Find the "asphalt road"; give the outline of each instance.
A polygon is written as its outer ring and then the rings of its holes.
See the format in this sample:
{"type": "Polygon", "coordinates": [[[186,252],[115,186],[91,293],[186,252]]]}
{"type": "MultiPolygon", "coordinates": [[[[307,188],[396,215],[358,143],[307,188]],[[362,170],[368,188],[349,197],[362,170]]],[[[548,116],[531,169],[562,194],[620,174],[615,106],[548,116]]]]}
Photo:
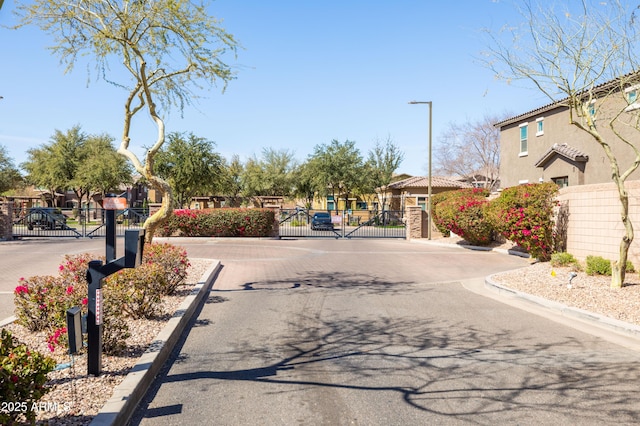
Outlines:
{"type": "Polygon", "coordinates": [[[202,240],[183,243],[192,257],[219,258],[224,266],[203,308],[137,412],[132,424],[153,425],[213,424],[218,425],[364,425],[484,424],[632,424],[640,422],[637,394],[640,387],[640,353],[484,295],[478,289],[484,275],[525,265],[526,260],[496,253],[478,252],[397,241],[367,240],[202,240]]]}

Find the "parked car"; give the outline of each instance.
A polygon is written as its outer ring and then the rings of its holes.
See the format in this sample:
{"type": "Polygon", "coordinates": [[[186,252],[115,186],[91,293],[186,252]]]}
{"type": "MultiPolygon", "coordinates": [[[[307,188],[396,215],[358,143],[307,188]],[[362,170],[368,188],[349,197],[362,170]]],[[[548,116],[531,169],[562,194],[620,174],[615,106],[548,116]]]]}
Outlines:
{"type": "Polygon", "coordinates": [[[24,220],[26,225],[29,230],[33,230],[34,228],[49,229],[51,230],[56,229],[65,229],[67,218],[59,209],[47,207],[38,207],[36,208],[30,208],[24,220]]]}
{"type": "Polygon", "coordinates": [[[331,220],[331,216],[330,213],[324,212],[316,212],[313,216],[311,223],[311,230],[333,230],[333,224],[331,220]]]}

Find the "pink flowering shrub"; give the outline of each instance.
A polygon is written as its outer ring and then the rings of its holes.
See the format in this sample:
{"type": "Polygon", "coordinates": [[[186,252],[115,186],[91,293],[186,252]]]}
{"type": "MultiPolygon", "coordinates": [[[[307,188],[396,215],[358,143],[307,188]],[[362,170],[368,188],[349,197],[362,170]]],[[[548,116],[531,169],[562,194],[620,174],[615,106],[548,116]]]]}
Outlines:
{"type": "Polygon", "coordinates": [[[553,217],[554,197],[558,189],[557,185],[553,183],[542,183],[538,184],[521,185],[505,189],[497,199],[493,200],[489,209],[489,215],[496,230],[509,240],[526,249],[532,257],[542,260],[548,260],[553,252],[553,238],[554,224],[553,217]]]}
{"type": "Polygon", "coordinates": [[[486,199],[488,193],[487,189],[475,188],[473,189],[465,189],[438,194],[434,199],[434,207],[432,208],[434,217],[434,222],[440,231],[444,233],[452,232],[474,245],[488,245],[492,240],[492,233],[493,229],[491,223],[486,219],[485,210],[489,203],[486,199]]]}
{"type": "Polygon", "coordinates": [[[3,403],[14,404],[13,409],[0,409],[0,424],[4,425],[25,424],[35,424],[36,413],[33,409],[34,405],[51,389],[45,386],[47,379],[47,374],[54,369],[56,364],[54,360],[30,349],[25,345],[16,340],[8,330],[2,329],[0,335],[0,393],[3,403]]]}
{"type": "Polygon", "coordinates": [[[143,263],[150,263],[157,264],[162,267],[164,275],[166,279],[162,286],[158,283],[160,295],[169,295],[174,293],[178,286],[185,282],[190,264],[188,259],[186,250],[168,243],[155,243],[151,244],[145,244],[144,251],[143,263]]]}
{"type": "Polygon", "coordinates": [[[175,210],[159,231],[158,235],[166,236],[217,237],[263,237],[272,235],[275,219],[274,211],[267,209],[248,209],[224,208],[222,209],[194,210],[175,210]]]}
{"type": "MultiPolygon", "coordinates": [[[[175,291],[176,287],[185,281],[189,264],[185,249],[167,244],[146,245],[142,266],[134,269],[125,269],[107,278],[103,284],[104,333],[103,340],[104,350],[110,354],[124,348],[124,341],[129,335],[126,317],[138,318],[143,317],[147,318],[160,314],[159,303],[161,296],[175,291]]],[[[47,343],[51,351],[67,344],[66,323],[66,310],[72,307],[81,306],[83,315],[87,313],[88,286],[86,279],[89,260],[101,260],[90,254],[82,254],[73,256],[67,256],[59,267],[57,276],[36,276],[26,279],[22,277],[14,291],[14,300],[17,322],[31,331],[44,331],[48,332],[47,343]]]]}

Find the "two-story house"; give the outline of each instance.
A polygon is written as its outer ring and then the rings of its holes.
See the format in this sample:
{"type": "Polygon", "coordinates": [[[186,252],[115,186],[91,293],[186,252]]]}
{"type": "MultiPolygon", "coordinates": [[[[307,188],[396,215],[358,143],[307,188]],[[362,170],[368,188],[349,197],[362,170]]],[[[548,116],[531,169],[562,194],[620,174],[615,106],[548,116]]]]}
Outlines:
{"type": "MultiPolygon", "coordinates": [[[[507,119],[495,124],[500,130],[501,156],[500,171],[501,187],[504,188],[520,184],[553,181],[561,187],[579,185],[611,182],[612,175],[609,161],[602,147],[593,137],[570,122],[570,113],[567,100],[562,100],[507,119]]],[[[588,104],[589,110],[599,131],[610,145],[623,171],[631,165],[635,157],[634,150],[616,136],[608,126],[611,119],[618,116],[619,129],[635,146],[640,146],[640,133],[633,128],[633,120],[638,118],[640,85],[627,85],[626,89],[608,82],[595,88],[593,100],[588,104]]],[[[640,179],[640,172],[635,172],[630,179],[640,179]]]]}

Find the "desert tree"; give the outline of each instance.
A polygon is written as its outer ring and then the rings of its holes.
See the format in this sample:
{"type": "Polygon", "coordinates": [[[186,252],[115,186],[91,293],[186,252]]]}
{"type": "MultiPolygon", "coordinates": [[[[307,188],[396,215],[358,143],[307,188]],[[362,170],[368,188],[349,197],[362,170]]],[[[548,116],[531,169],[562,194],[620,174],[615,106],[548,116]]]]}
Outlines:
{"type": "Polygon", "coordinates": [[[97,135],[88,135],[85,142],[80,150],[80,159],[77,171],[72,181],[73,187],[87,188],[87,196],[90,197],[92,193],[99,193],[104,197],[109,191],[117,191],[122,185],[133,184],[132,169],[131,165],[127,162],[126,158],[118,154],[112,144],[114,140],[112,136],[104,133],[97,135]]]}
{"type": "Polygon", "coordinates": [[[293,173],[297,166],[294,156],[294,152],[286,149],[263,148],[260,158],[255,154],[245,162],[242,178],[243,188],[243,193],[248,197],[271,196],[278,196],[287,197],[291,196],[294,184],[294,175],[293,173]]]}
{"type": "Polygon", "coordinates": [[[192,133],[171,132],[167,136],[168,143],[158,153],[155,166],[157,174],[170,183],[177,205],[181,208],[188,207],[193,196],[205,196],[213,194],[221,187],[223,160],[220,154],[215,151],[215,142],[197,136],[192,133]]]}
{"type": "Polygon", "coordinates": [[[54,202],[58,199],[54,196],[57,191],[73,190],[80,202],[91,190],[84,183],[77,180],[79,167],[83,160],[83,147],[88,137],[81,129],[80,125],[76,125],[64,132],[56,129],[49,142],[38,147],[27,150],[27,160],[20,165],[27,173],[26,179],[28,183],[41,188],[45,188],[49,191],[54,202]]]}
{"type": "Polygon", "coordinates": [[[118,152],[127,157],[145,180],[162,194],[162,207],[148,219],[143,226],[147,229],[147,241],[151,241],[156,228],[172,213],[173,197],[170,185],[154,172],[154,158],[165,142],[165,127],[164,116],[173,106],[182,109],[197,99],[202,88],[221,82],[225,85],[235,76],[232,70],[222,59],[227,51],[235,52],[238,42],[222,28],[220,22],[208,14],[209,4],[185,0],[159,0],[149,1],[127,0],[35,0],[18,4],[19,26],[35,24],[55,39],[50,49],[67,65],[66,71],[71,70],[80,56],[87,58],[100,77],[124,91],[123,129],[118,152]],[[147,112],[154,123],[156,134],[154,143],[146,152],[142,162],[130,147],[132,119],[140,112],[147,112]],[[116,66],[122,66],[122,72],[114,72],[116,66]]]}
{"type": "Polygon", "coordinates": [[[499,182],[500,150],[500,130],[493,125],[508,116],[499,117],[491,114],[486,114],[480,120],[461,123],[452,122],[448,124],[439,139],[435,152],[435,173],[447,176],[458,176],[490,190],[495,190],[499,182]],[[477,182],[480,175],[481,182],[477,182]]]}
{"type": "Polygon", "coordinates": [[[342,143],[335,139],[327,144],[316,145],[312,154],[309,155],[308,160],[314,162],[317,172],[317,182],[320,189],[319,195],[326,195],[330,193],[333,198],[336,202],[341,194],[344,198],[345,208],[348,208],[348,198],[361,183],[364,169],[364,160],[354,141],[346,140],[342,143]]]}
{"type": "Polygon", "coordinates": [[[9,155],[6,148],[0,145],[0,194],[12,189],[15,189],[22,184],[23,179],[19,171],[16,167],[12,159],[9,155]]]}
{"type": "Polygon", "coordinates": [[[553,103],[568,110],[570,124],[588,135],[604,150],[619,197],[624,231],[619,248],[619,259],[612,263],[612,287],[619,288],[624,284],[629,246],[634,238],[634,228],[629,216],[629,195],[624,183],[640,165],[640,147],[637,142],[640,129],[640,105],[635,97],[640,86],[638,39],[637,3],[614,0],[606,2],[584,0],[554,7],[547,2],[536,4],[530,1],[523,2],[520,11],[523,18],[522,25],[505,27],[503,32],[487,32],[489,39],[485,62],[498,76],[511,82],[524,79],[553,103]]]}
{"type": "Polygon", "coordinates": [[[221,195],[224,195],[230,207],[239,207],[241,203],[241,196],[243,192],[242,179],[244,171],[244,166],[238,154],[234,154],[230,160],[224,160],[222,171],[221,190],[221,195]]]}
{"type": "Polygon", "coordinates": [[[369,150],[367,158],[364,164],[364,170],[361,174],[362,180],[360,190],[362,198],[372,202],[369,198],[377,196],[379,204],[383,211],[387,202],[387,192],[384,188],[392,182],[394,174],[404,159],[404,154],[397,144],[396,145],[390,135],[384,140],[376,139],[373,149],[369,150]]]}

